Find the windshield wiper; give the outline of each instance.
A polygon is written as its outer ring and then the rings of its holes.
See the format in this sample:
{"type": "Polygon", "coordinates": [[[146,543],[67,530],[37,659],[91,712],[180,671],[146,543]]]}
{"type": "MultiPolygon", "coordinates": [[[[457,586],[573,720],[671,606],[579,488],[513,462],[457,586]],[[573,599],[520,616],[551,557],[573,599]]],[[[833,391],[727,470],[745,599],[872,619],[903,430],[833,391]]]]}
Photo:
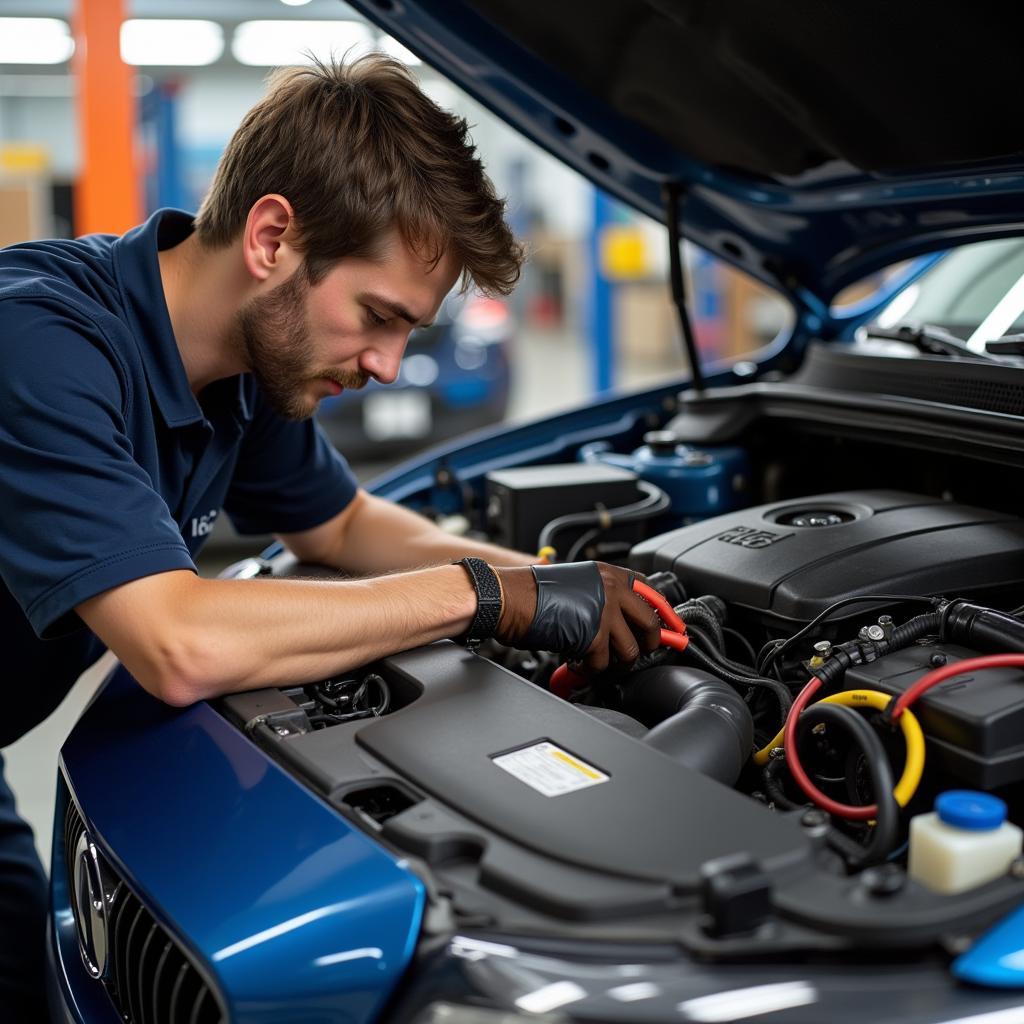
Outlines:
{"type": "Polygon", "coordinates": [[[1018,333],[1004,335],[998,339],[987,341],[985,345],[986,352],[994,355],[1003,356],[1009,355],[1014,356],[1024,356],[1024,334],[1018,333]]]}
{"type": "Polygon", "coordinates": [[[978,360],[994,360],[992,355],[970,349],[963,340],[948,330],[935,325],[923,324],[917,326],[903,325],[893,328],[885,328],[868,324],[864,329],[868,337],[900,341],[914,346],[923,353],[978,360]]]}

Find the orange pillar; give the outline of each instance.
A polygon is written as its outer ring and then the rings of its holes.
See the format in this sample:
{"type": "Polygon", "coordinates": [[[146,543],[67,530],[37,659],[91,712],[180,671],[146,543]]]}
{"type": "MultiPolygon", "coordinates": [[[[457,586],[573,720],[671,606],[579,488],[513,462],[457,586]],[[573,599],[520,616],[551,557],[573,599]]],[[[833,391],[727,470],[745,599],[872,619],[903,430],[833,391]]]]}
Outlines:
{"type": "Polygon", "coordinates": [[[98,232],[122,233],[142,220],[141,186],[134,151],[135,114],[134,73],[120,58],[120,27],[124,17],[124,0],[77,0],[73,28],[76,46],[73,61],[77,84],[77,104],[80,152],[80,169],[74,192],[75,234],[98,232]]]}

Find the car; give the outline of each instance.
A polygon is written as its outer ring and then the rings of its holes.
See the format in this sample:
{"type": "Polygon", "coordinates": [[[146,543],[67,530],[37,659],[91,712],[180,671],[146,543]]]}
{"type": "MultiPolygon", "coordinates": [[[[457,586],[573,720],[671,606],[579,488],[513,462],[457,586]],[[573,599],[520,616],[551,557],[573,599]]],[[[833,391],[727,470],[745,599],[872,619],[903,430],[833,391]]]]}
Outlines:
{"type": "Polygon", "coordinates": [[[457,290],[447,296],[433,325],[412,331],[396,383],[385,386],[371,380],[365,388],[324,399],[317,416],[332,441],[348,457],[362,459],[401,454],[503,421],[508,407],[510,382],[509,356],[514,336],[514,321],[506,301],[472,292],[462,293],[457,290]]]}
{"type": "MultiPolygon", "coordinates": [[[[1020,14],[1007,8],[957,7],[954,50],[942,12],[881,5],[642,2],[540,4],[532,0],[355,0],[353,5],[526,134],[634,209],[665,221],[688,366],[653,387],[431,450],[374,481],[372,491],[433,517],[460,517],[471,534],[565,558],[602,558],[632,567],[665,624],[665,647],[622,674],[583,680],[551,654],[437,642],[326,680],[235,695],[180,711],[156,702],[117,667],[61,749],[52,867],[51,984],[54,1004],[67,1021],[502,1023],[517,1021],[1009,1022],[1024,1019],[1024,745],[1024,372],[1016,285],[1009,280],[963,314],[939,301],[971,286],[949,271],[972,263],[960,247],[1022,238],[1021,92],[1016,77],[1020,14]],[[705,364],[688,325],[680,236],[771,286],[793,306],[792,326],[753,358],[705,364]]],[[[230,569],[239,577],[314,573],[274,546],[230,569]]],[[[983,273],[1003,272],[1004,252],[983,273]]]]}

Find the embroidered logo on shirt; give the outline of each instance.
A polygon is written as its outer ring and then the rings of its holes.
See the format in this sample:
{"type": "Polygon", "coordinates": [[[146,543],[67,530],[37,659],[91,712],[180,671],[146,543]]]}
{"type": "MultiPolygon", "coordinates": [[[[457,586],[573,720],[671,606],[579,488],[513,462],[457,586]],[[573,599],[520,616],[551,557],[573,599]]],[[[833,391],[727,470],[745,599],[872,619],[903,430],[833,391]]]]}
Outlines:
{"type": "Polygon", "coordinates": [[[191,537],[205,537],[211,533],[219,513],[219,509],[211,509],[208,513],[193,517],[191,521],[191,537]]]}

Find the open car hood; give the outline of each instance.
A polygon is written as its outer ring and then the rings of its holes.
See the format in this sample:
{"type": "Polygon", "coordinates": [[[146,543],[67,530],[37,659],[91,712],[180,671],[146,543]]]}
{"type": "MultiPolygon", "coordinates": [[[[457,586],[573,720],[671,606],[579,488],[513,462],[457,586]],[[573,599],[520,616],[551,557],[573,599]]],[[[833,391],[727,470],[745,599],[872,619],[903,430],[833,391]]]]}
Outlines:
{"type": "Polygon", "coordinates": [[[663,222],[666,184],[675,181],[682,188],[681,228],[686,237],[828,319],[827,302],[841,289],[886,265],[929,251],[1020,231],[1024,223],[1024,104],[1018,69],[1024,10],[982,2],[930,6],[807,0],[768,4],[749,0],[445,0],[354,0],[357,8],[521,131],[620,200],[663,222]]]}

